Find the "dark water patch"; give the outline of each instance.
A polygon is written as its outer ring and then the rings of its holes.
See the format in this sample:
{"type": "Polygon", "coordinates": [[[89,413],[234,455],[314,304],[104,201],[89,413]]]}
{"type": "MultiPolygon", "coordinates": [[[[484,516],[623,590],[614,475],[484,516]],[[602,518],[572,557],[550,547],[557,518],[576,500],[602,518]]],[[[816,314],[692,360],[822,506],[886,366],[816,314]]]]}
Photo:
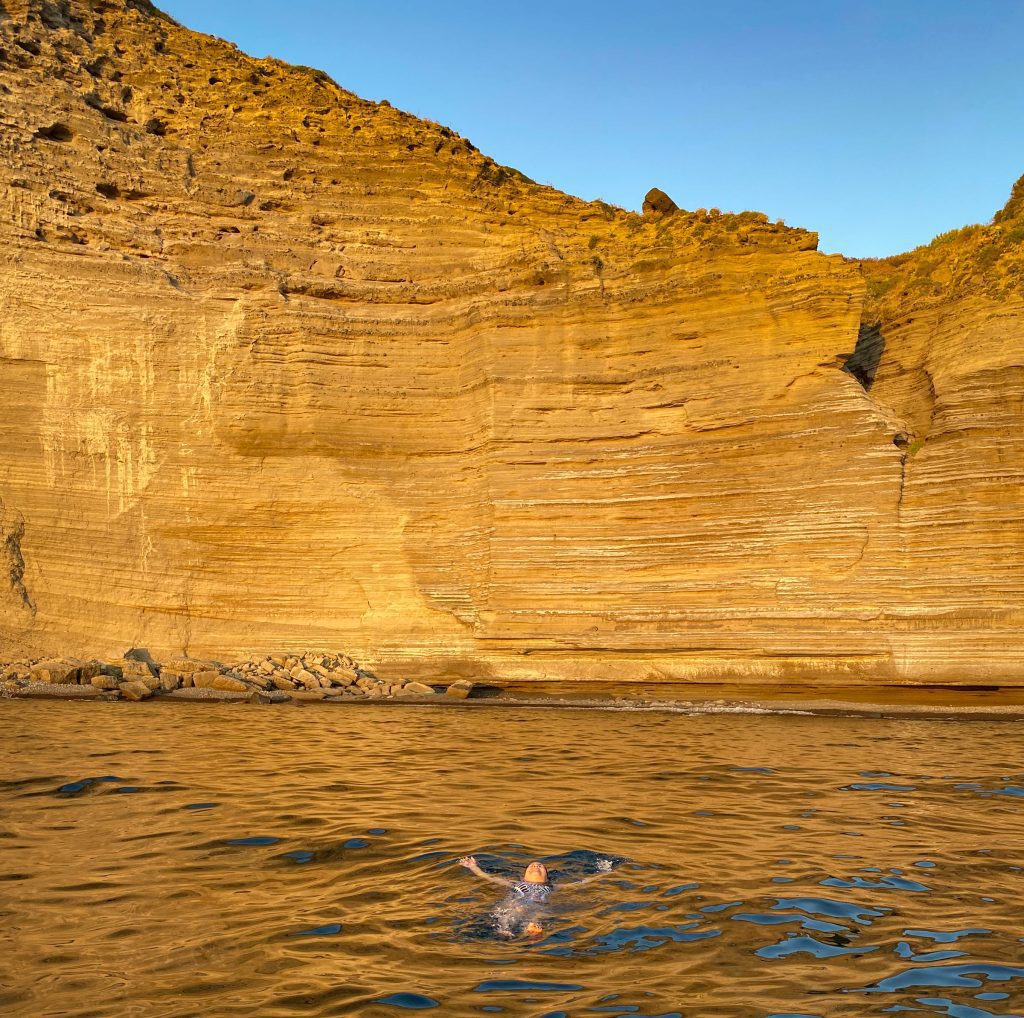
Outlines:
{"type": "Polygon", "coordinates": [[[879,782],[872,782],[870,783],[857,783],[841,786],[841,791],[879,791],[902,792],[912,792],[916,790],[916,786],[888,784],[879,782]]]}
{"type": "Polygon", "coordinates": [[[745,902],[736,899],[735,901],[707,905],[700,908],[700,912],[705,913],[716,913],[725,911],[731,908],[741,907],[745,902]]]}
{"type": "Polygon", "coordinates": [[[849,927],[816,919],[797,913],[739,913],[731,916],[730,920],[754,923],[758,925],[767,926],[782,925],[793,923],[805,929],[823,933],[849,933],[849,927]]]}
{"type": "Polygon", "coordinates": [[[422,862],[433,861],[444,859],[448,862],[452,862],[449,857],[448,853],[441,851],[431,851],[411,857],[408,861],[410,864],[422,862]]]}
{"type": "Polygon", "coordinates": [[[630,912],[654,907],[655,903],[646,901],[638,902],[623,902],[607,906],[599,915],[607,915],[616,912],[630,912]]]}
{"type": "Polygon", "coordinates": [[[218,802],[201,802],[186,804],[181,809],[196,811],[208,810],[216,808],[222,805],[218,802]]]}
{"type": "Polygon", "coordinates": [[[145,931],[141,928],[137,927],[123,927],[111,931],[105,935],[105,939],[114,941],[144,935],[145,931]]]}
{"type": "Polygon", "coordinates": [[[360,849],[368,847],[370,843],[366,839],[355,837],[357,838],[350,838],[343,843],[342,847],[346,849],[360,849]]]}
{"type": "Polygon", "coordinates": [[[315,857],[315,852],[306,850],[295,850],[289,852],[283,853],[282,858],[286,858],[291,860],[296,864],[302,865],[311,862],[315,857]]]}
{"type": "Polygon", "coordinates": [[[830,942],[820,941],[806,935],[792,935],[776,944],[760,948],[755,952],[758,957],[769,959],[787,958],[799,954],[807,954],[819,959],[829,959],[843,956],[865,954],[879,949],[877,945],[863,945],[845,946],[830,942]]]}
{"type": "Polygon", "coordinates": [[[932,889],[926,885],[902,877],[894,876],[884,877],[876,881],[854,876],[849,878],[829,877],[819,881],[820,885],[829,887],[879,889],[886,888],[916,892],[928,892],[932,889]]]}
{"type": "Polygon", "coordinates": [[[858,924],[870,925],[871,919],[882,916],[892,910],[885,908],[876,908],[824,898],[779,898],[772,909],[791,909],[808,913],[812,915],[823,915],[834,918],[847,918],[858,924]]]}
{"type": "Polygon", "coordinates": [[[584,954],[600,954],[623,951],[630,953],[637,953],[660,947],[670,943],[678,943],[687,944],[710,939],[719,936],[721,931],[716,929],[696,930],[697,922],[673,927],[667,926],[657,927],[645,925],[618,928],[598,938],[594,945],[580,952],[584,954]]]}
{"type": "Polygon", "coordinates": [[[341,923],[329,923],[321,926],[294,932],[290,936],[335,936],[341,933],[343,927],[341,923]]]}
{"type": "Polygon", "coordinates": [[[966,936],[983,935],[990,935],[993,931],[983,928],[966,928],[961,930],[949,931],[933,931],[917,929],[906,929],[902,931],[904,936],[929,939],[936,943],[953,943],[966,936]]]}
{"type": "Polygon", "coordinates": [[[1004,981],[1024,979],[1024,967],[979,963],[975,962],[952,966],[919,966],[880,980],[874,985],[847,990],[852,993],[863,992],[868,993],[897,991],[918,987],[957,987],[980,988],[987,981],[1004,981]]]}
{"type": "Polygon", "coordinates": [[[936,1008],[941,1009],[932,1013],[946,1015],[950,1018],[1004,1018],[1005,1014],[1002,1016],[992,1012],[971,1006],[955,1003],[947,998],[932,998],[917,998],[917,1003],[925,1005],[930,1008],[936,1008]]]}
{"type": "Polygon", "coordinates": [[[674,886],[669,888],[663,892],[663,897],[674,897],[690,890],[695,890],[700,888],[700,884],[696,883],[688,883],[674,886]]]}
{"type": "Polygon", "coordinates": [[[90,777],[68,782],[58,787],[55,791],[58,796],[66,798],[77,796],[89,791],[93,791],[98,783],[111,780],[120,780],[115,778],[104,778],[90,777]]]}
{"type": "Polygon", "coordinates": [[[223,843],[231,846],[248,847],[263,847],[277,844],[283,839],[273,836],[249,836],[240,838],[228,839],[223,843]]]}
{"type": "Polygon", "coordinates": [[[440,1002],[430,997],[421,994],[409,992],[400,992],[376,1000],[375,1003],[406,1009],[428,1009],[440,1006],[440,1002]]]}

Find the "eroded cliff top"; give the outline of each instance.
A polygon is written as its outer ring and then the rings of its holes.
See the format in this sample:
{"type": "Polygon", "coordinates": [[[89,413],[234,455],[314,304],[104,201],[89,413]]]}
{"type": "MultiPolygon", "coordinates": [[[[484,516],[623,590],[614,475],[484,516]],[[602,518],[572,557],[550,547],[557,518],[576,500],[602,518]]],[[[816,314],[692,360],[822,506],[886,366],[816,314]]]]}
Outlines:
{"type": "MultiPolygon", "coordinates": [[[[65,146],[60,157],[48,151],[40,164],[49,170],[78,161],[79,176],[95,175],[95,192],[80,196],[80,213],[103,213],[99,200],[140,202],[157,198],[142,182],[107,180],[103,173],[117,145],[146,139],[152,148],[174,149],[185,146],[211,155],[234,136],[259,134],[266,159],[291,157],[278,180],[267,180],[259,193],[224,194],[225,204],[266,214],[287,210],[289,195],[314,165],[325,173],[330,153],[377,151],[379,159],[406,161],[412,173],[449,175],[481,204],[488,204],[505,216],[554,216],[583,230],[581,241],[595,246],[608,237],[636,235],[637,246],[653,248],[697,246],[759,246],[814,250],[817,234],[771,222],[761,212],[721,213],[718,209],[675,212],[651,220],[600,201],[586,202],[533,182],[517,170],[496,163],[452,129],[356,96],[316,69],[249,57],[229,42],[188,30],[144,0],[64,0],[9,0],[5,33],[11,43],[0,56],[0,68],[14,90],[41,76],[50,76],[64,85],[61,108],[31,110],[21,129],[20,145],[65,146]],[[109,136],[109,143],[96,145],[96,134],[109,136]]],[[[102,230],[89,230],[95,220],[80,219],[74,238],[78,244],[104,240],[102,230]]],[[[316,183],[329,188],[330,177],[316,183]]]]}

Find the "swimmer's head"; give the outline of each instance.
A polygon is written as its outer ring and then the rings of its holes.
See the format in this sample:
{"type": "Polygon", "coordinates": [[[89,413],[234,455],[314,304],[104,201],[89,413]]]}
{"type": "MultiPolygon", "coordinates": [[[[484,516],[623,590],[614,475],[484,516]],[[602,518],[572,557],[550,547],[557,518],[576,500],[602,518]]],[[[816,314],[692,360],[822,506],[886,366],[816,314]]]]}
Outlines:
{"type": "Polygon", "coordinates": [[[545,866],[541,863],[536,861],[530,863],[525,871],[524,878],[525,882],[538,883],[548,883],[548,872],[545,866]]]}
{"type": "Polygon", "coordinates": [[[539,923],[531,921],[526,926],[524,930],[524,935],[531,938],[536,938],[543,935],[543,928],[539,923]]]}

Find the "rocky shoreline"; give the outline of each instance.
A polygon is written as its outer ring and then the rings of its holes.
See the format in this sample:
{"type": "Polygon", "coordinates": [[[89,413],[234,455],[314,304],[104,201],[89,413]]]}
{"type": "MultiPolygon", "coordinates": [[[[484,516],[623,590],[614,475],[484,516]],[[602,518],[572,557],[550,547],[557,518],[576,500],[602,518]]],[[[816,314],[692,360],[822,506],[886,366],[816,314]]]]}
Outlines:
{"type": "Polygon", "coordinates": [[[572,683],[504,688],[463,679],[429,684],[413,680],[384,681],[343,653],[316,651],[249,656],[232,664],[180,656],[158,663],[146,649],[131,649],[118,659],[51,658],[0,664],[0,699],[34,699],[285,704],[417,705],[642,711],[695,714],[760,714],[881,719],[1024,721],[1024,687],[993,687],[974,691],[945,687],[814,688],[732,687],[719,684],[666,685],[660,688],[572,683]]]}
{"type": "Polygon", "coordinates": [[[306,651],[300,654],[253,655],[232,664],[182,657],[157,662],[146,649],[131,649],[120,659],[86,661],[65,657],[11,663],[0,667],[0,695],[11,697],[52,697],[139,701],[160,697],[181,700],[244,700],[264,704],[311,701],[343,702],[361,700],[413,699],[465,699],[473,693],[474,683],[464,679],[437,686],[411,680],[384,681],[342,653],[306,651]]]}

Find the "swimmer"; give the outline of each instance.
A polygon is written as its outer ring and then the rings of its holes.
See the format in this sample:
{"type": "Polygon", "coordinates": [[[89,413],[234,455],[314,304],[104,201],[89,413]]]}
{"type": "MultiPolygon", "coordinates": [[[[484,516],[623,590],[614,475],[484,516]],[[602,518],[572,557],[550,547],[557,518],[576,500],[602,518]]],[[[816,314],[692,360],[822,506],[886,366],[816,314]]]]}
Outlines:
{"type": "MultiPolygon", "coordinates": [[[[515,881],[485,872],[472,855],[458,859],[459,864],[481,878],[508,888],[510,893],[497,905],[493,913],[499,935],[510,938],[514,936],[518,928],[525,935],[534,939],[543,934],[543,928],[537,914],[548,902],[554,887],[550,880],[547,868],[539,861],[532,862],[526,867],[522,881],[515,881]]],[[[560,884],[560,888],[579,887],[603,876],[612,870],[614,863],[608,859],[600,859],[597,872],[579,880],[560,884]]]]}

